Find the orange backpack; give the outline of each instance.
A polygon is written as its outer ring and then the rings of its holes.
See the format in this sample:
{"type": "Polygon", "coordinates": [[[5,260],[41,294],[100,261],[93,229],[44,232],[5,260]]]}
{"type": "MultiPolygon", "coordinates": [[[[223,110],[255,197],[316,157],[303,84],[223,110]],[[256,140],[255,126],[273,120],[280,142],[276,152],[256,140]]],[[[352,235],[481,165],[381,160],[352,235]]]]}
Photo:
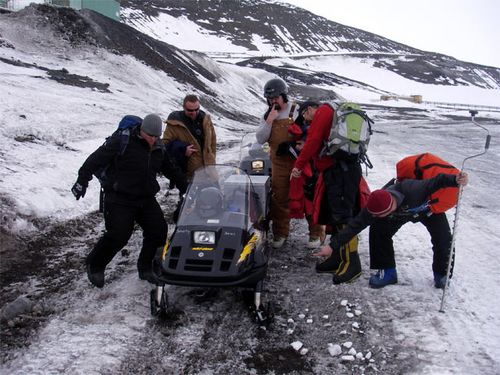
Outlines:
{"type": "MultiPolygon", "coordinates": [[[[396,165],[397,178],[400,182],[405,179],[429,179],[441,173],[450,174],[458,174],[459,170],[452,165],[437,156],[430,153],[424,153],[406,157],[399,161],[396,165]]],[[[433,213],[442,213],[453,207],[457,204],[458,196],[458,187],[443,188],[434,193],[430,197],[430,208],[433,213]]]]}

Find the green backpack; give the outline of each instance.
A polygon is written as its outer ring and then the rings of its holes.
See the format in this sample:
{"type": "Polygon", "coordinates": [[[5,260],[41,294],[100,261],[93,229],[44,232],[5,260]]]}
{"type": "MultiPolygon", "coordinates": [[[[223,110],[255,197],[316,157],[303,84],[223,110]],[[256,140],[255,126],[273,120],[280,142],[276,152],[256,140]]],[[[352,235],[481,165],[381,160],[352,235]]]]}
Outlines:
{"type": "Polygon", "coordinates": [[[338,150],[342,150],[351,155],[355,154],[359,155],[359,159],[367,164],[371,169],[371,164],[366,154],[372,131],[372,126],[373,122],[358,104],[349,102],[336,103],[331,105],[334,111],[333,121],[329,137],[325,143],[320,155],[332,155],[338,150]]]}

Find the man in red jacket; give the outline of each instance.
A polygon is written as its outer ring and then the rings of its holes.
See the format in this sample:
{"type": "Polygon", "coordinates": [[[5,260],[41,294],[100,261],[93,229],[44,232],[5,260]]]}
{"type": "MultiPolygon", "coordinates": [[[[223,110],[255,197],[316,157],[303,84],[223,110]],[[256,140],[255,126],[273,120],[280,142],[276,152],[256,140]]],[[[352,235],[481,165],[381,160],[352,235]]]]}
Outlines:
{"type": "MultiPolygon", "coordinates": [[[[333,119],[334,111],[331,105],[306,102],[299,110],[299,114],[303,116],[304,120],[311,123],[308,132],[308,137],[291,173],[291,178],[297,178],[301,176],[304,169],[309,162],[313,160],[315,167],[320,173],[316,186],[313,215],[315,222],[330,225],[333,235],[342,229],[347,222],[359,212],[359,186],[362,175],[361,167],[357,155],[351,155],[342,150],[338,150],[331,156],[320,156],[324,143],[329,137],[333,119]]],[[[352,281],[361,275],[361,266],[357,249],[358,245],[357,235],[339,248],[327,259],[316,266],[317,272],[334,272],[333,283],[338,284],[352,281]]]]}

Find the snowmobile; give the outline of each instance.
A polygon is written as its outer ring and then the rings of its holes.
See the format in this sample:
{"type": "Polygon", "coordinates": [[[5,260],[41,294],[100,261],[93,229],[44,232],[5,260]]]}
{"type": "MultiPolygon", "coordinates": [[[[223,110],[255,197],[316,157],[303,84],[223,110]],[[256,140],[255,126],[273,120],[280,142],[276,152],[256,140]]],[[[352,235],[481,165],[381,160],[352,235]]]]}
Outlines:
{"type": "Polygon", "coordinates": [[[156,315],[165,315],[169,306],[165,284],[183,286],[216,288],[235,287],[253,290],[253,301],[249,304],[254,320],[261,325],[268,325],[272,318],[271,303],[264,306],[261,300],[264,279],[266,275],[270,249],[268,242],[268,220],[270,193],[270,163],[268,153],[251,142],[246,143],[244,136],[240,154],[240,166],[219,165],[207,166],[196,171],[187,191],[181,207],[176,227],[170,239],[163,248],[159,248],[153,263],[153,274],[157,280],[156,288],[151,291],[151,314],[156,315]]]}

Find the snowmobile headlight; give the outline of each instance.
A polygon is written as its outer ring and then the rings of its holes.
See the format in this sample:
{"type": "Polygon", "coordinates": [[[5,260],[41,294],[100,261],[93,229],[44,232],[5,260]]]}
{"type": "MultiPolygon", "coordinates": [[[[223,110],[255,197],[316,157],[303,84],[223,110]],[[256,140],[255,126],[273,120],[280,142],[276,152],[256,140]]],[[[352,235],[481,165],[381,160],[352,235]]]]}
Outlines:
{"type": "Polygon", "coordinates": [[[264,163],[263,160],[255,160],[251,162],[251,167],[253,171],[262,171],[264,167],[264,163]]]}
{"type": "Polygon", "coordinates": [[[194,242],[197,244],[211,244],[211,245],[215,244],[215,232],[209,231],[195,231],[194,234],[194,242]]]}

